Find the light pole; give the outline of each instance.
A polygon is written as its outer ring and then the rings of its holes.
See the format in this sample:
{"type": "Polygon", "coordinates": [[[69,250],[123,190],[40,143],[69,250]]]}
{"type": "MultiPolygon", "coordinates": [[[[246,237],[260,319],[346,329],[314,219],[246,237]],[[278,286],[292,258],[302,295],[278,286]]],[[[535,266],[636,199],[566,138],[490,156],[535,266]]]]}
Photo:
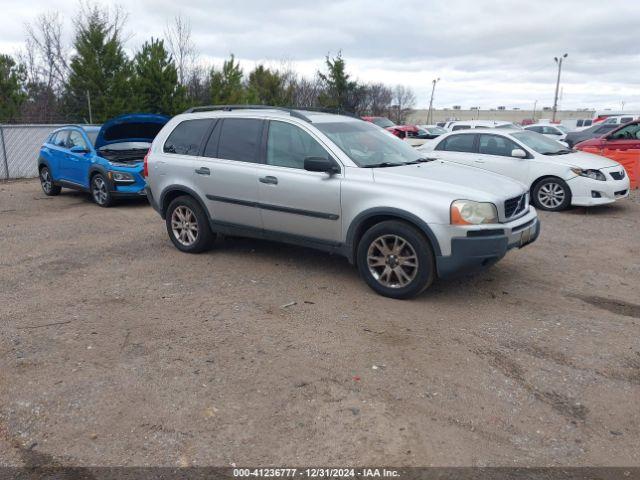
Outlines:
{"type": "Polygon", "coordinates": [[[566,53],[560,57],[553,57],[557,65],[558,63],[558,72],[556,85],[555,92],[553,109],[552,122],[556,122],[557,105],[560,81],[563,59],[569,55],[566,53]]]}
{"type": "Polygon", "coordinates": [[[535,100],[534,102],[532,115],[532,119],[535,124],[536,109],[538,100],[535,100]]]}
{"type": "Polygon", "coordinates": [[[429,108],[428,113],[427,122],[430,126],[432,123],[432,114],[433,102],[435,87],[437,82],[441,80],[440,79],[439,76],[437,79],[433,79],[432,82],[432,90],[430,100],[429,108]]]}

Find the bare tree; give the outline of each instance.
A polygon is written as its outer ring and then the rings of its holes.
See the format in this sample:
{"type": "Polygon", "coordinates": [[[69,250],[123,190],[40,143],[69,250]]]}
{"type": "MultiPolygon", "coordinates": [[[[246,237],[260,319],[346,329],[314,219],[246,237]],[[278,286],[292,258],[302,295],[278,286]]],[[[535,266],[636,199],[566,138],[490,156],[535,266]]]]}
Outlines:
{"type": "Polygon", "coordinates": [[[390,115],[396,123],[404,123],[404,121],[415,105],[416,99],[414,92],[411,88],[401,85],[397,85],[393,91],[393,104],[390,109],[390,115]]]}
{"type": "Polygon", "coordinates": [[[366,113],[376,116],[386,115],[388,112],[393,99],[393,92],[391,88],[381,83],[375,83],[373,84],[366,85],[366,92],[364,101],[363,110],[366,113]]]}
{"type": "Polygon", "coordinates": [[[292,106],[307,108],[317,107],[319,103],[318,99],[323,91],[323,81],[316,75],[312,80],[302,77],[296,77],[293,84],[292,99],[292,106]]]}
{"type": "Polygon", "coordinates": [[[165,37],[167,44],[175,62],[178,73],[179,82],[184,85],[191,80],[191,72],[194,68],[197,56],[195,46],[192,40],[191,31],[191,25],[189,20],[177,15],[171,23],[167,23],[165,30],[165,37]]]}
{"type": "Polygon", "coordinates": [[[68,51],[63,41],[63,24],[58,12],[49,12],[38,15],[34,23],[26,25],[27,38],[26,43],[26,52],[23,57],[26,62],[30,82],[37,83],[42,83],[51,91],[58,92],[66,80],[68,72],[68,51]]]}

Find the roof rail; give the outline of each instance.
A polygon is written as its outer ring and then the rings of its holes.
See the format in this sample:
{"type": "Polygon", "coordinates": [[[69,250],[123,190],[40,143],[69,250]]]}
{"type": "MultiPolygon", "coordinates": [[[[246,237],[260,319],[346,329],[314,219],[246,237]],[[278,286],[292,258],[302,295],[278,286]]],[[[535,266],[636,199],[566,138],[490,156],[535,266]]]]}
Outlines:
{"type": "Polygon", "coordinates": [[[307,117],[294,109],[290,108],[262,105],[213,105],[209,106],[203,106],[193,107],[182,113],[194,113],[212,111],[222,111],[245,110],[277,110],[289,113],[293,117],[301,119],[311,124],[311,120],[307,117]]]}

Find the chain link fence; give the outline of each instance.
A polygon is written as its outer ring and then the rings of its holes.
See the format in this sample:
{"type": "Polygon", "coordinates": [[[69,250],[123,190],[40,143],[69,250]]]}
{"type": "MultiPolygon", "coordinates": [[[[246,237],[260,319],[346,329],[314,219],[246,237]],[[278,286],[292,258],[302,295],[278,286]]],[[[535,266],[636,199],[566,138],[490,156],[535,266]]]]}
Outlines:
{"type": "Polygon", "coordinates": [[[65,125],[49,124],[40,124],[36,125],[0,125],[0,180],[38,177],[37,162],[40,148],[51,131],[65,125]]]}

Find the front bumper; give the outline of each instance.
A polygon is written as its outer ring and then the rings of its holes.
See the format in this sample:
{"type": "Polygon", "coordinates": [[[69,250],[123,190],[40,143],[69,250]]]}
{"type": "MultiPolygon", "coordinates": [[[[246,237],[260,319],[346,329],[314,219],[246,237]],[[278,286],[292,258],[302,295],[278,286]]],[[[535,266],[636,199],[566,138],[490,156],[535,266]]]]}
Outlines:
{"type": "Polygon", "coordinates": [[[508,251],[514,248],[521,248],[535,241],[540,233],[540,223],[536,215],[523,223],[507,228],[486,230],[489,234],[485,235],[483,230],[468,231],[467,237],[455,237],[451,239],[451,254],[447,256],[436,256],[436,267],[439,278],[447,278],[462,274],[472,273],[489,267],[504,257],[508,251]],[[492,234],[495,230],[500,233],[492,234]]]}
{"type": "MultiPolygon", "coordinates": [[[[619,199],[624,198],[629,196],[630,188],[630,181],[626,174],[624,179],[618,180],[614,180],[608,177],[606,181],[600,181],[578,176],[567,181],[572,193],[572,200],[571,204],[575,206],[592,206],[608,204],[612,203],[619,199]]],[[[609,177],[605,170],[605,175],[609,177]]]]}

